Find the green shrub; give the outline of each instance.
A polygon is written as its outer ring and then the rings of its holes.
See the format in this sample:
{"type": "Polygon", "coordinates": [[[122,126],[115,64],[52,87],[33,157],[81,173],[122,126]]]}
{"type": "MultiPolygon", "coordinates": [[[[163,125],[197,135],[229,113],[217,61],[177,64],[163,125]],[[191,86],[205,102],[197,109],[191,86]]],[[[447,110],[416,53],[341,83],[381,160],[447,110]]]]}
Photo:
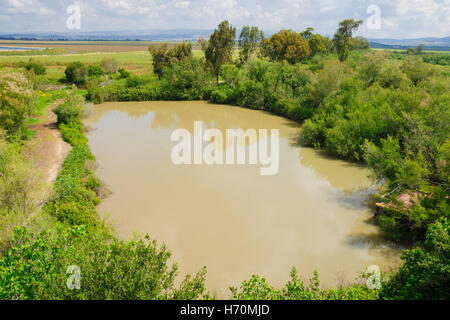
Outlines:
{"type": "Polygon", "coordinates": [[[66,78],[69,83],[73,83],[77,85],[78,86],[82,86],[86,84],[87,77],[88,75],[88,71],[85,67],[83,63],[79,62],[73,62],[69,64],[68,64],[65,71],[66,78]]]}
{"type": "Polygon", "coordinates": [[[46,73],[46,69],[44,65],[40,63],[30,61],[25,65],[25,69],[28,71],[32,71],[37,75],[45,75],[46,73]]]}
{"type": "Polygon", "coordinates": [[[73,120],[67,124],[62,122],[59,126],[60,131],[63,138],[66,142],[72,145],[83,145],[87,144],[87,139],[83,133],[82,129],[82,125],[80,121],[78,120],[73,120]]]}
{"type": "Polygon", "coordinates": [[[150,81],[148,80],[143,78],[135,75],[132,75],[126,78],[126,86],[129,88],[133,88],[145,85],[146,84],[150,81]]]}
{"type": "Polygon", "coordinates": [[[84,227],[62,227],[52,234],[42,232],[36,235],[20,226],[11,238],[11,249],[0,258],[0,299],[5,300],[15,299],[26,300],[134,300],[201,299],[205,289],[205,279],[206,269],[203,269],[193,277],[188,276],[178,285],[174,285],[178,270],[177,265],[169,262],[171,254],[165,246],[158,246],[156,242],[149,239],[134,241],[123,241],[107,235],[101,229],[94,232],[84,227]],[[80,290],[69,290],[66,286],[69,274],[66,274],[68,266],[76,265],[81,273],[80,290]]]}
{"type": "Polygon", "coordinates": [[[170,67],[166,68],[163,74],[162,81],[161,96],[166,100],[200,100],[209,98],[210,90],[212,83],[212,77],[205,69],[204,61],[197,58],[185,58],[176,64],[172,64],[170,67]]]}
{"type": "Polygon", "coordinates": [[[104,75],[104,71],[100,65],[96,65],[96,64],[94,65],[90,65],[87,69],[89,78],[90,77],[99,77],[103,75],[104,75]]]}
{"type": "Polygon", "coordinates": [[[239,90],[237,101],[237,104],[241,106],[249,107],[253,109],[263,109],[264,103],[264,88],[262,84],[258,82],[251,80],[246,80],[242,85],[238,90],[239,90]]]}
{"type": "Polygon", "coordinates": [[[24,136],[27,129],[25,125],[26,120],[36,113],[36,95],[33,89],[33,84],[28,80],[24,74],[17,72],[9,72],[7,73],[0,73],[0,128],[4,129],[9,139],[20,138],[24,136]]]}
{"type": "Polygon", "coordinates": [[[104,92],[103,88],[100,87],[99,81],[95,80],[89,80],[86,86],[87,91],[86,98],[87,100],[97,104],[103,103],[104,99],[104,92]]]}
{"type": "Polygon", "coordinates": [[[129,72],[123,68],[120,68],[118,71],[121,79],[125,79],[129,77],[130,77],[130,72],[129,72]]]}
{"type": "Polygon", "coordinates": [[[210,95],[211,102],[221,104],[232,104],[236,102],[235,97],[236,96],[235,92],[236,91],[231,88],[227,86],[218,86],[211,91],[211,97],[210,95]]]}
{"type": "Polygon", "coordinates": [[[403,300],[407,299],[420,300],[446,300],[450,299],[450,291],[448,290],[450,286],[450,224],[448,220],[443,218],[429,227],[426,237],[425,248],[419,248],[403,251],[401,258],[405,262],[383,287],[381,297],[385,299],[399,299],[403,300]]]}
{"type": "Polygon", "coordinates": [[[84,115],[84,106],[85,102],[83,97],[77,93],[71,92],[73,93],[68,94],[66,100],[52,111],[57,115],[57,123],[60,124],[62,123],[67,124],[75,120],[81,119],[84,115]]]}
{"type": "Polygon", "coordinates": [[[116,59],[112,58],[104,58],[100,63],[101,68],[105,71],[104,72],[109,74],[118,72],[118,71],[121,67],[121,65],[116,59]]]}
{"type": "Polygon", "coordinates": [[[409,57],[403,60],[402,70],[411,81],[416,85],[421,81],[425,80],[434,73],[433,69],[429,65],[425,64],[421,58],[415,57],[409,57]]]}

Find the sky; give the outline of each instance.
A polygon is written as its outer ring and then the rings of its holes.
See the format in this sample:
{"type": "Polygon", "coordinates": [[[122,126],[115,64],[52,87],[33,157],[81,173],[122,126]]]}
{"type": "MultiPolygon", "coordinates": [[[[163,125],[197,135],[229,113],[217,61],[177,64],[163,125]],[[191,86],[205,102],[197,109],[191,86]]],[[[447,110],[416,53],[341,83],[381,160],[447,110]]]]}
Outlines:
{"type": "Polygon", "coordinates": [[[340,21],[347,18],[363,19],[365,23],[356,34],[371,38],[409,38],[450,36],[450,0],[296,0],[266,0],[262,1],[250,0],[0,0],[0,33],[22,33],[42,31],[64,32],[115,31],[169,29],[213,29],[223,20],[228,20],[239,29],[244,25],[255,25],[267,31],[277,31],[283,29],[303,30],[307,27],[313,27],[317,33],[332,36],[340,21]],[[67,23],[68,18],[73,22],[75,10],[67,13],[68,7],[75,4],[80,10],[79,20],[81,29],[69,29],[67,23]]]}

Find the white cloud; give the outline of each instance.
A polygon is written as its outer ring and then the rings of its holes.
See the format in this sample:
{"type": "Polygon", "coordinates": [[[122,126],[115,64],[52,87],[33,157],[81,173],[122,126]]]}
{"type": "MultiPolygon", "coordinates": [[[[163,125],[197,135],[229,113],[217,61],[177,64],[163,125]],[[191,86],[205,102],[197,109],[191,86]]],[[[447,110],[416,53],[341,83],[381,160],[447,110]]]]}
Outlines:
{"type": "Polygon", "coordinates": [[[0,0],[0,13],[12,19],[0,19],[0,29],[18,32],[33,31],[51,31],[63,29],[65,25],[66,8],[68,3],[79,2],[81,6],[84,31],[97,30],[170,29],[212,29],[224,19],[228,19],[232,24],[239,28],[243,25],[257,25],[265,31],[276,31],[282,28],[289,28],[301,31],[307,27],[314,27],[316,31],[326,35],[333,35],[339,22],[346,18],[368,19],[367,7],[373,3],[381,8],[381,30],[369,30],[365,27],[360,28],[359,34],[375,38],[389,37],[448,36],[450,28],[450,0],[283,0],[279,1],[265,0],[73,0],[69,1],[49,0],[0,0]],[[49,19],[49,14],[54,16],[49,19]]]}

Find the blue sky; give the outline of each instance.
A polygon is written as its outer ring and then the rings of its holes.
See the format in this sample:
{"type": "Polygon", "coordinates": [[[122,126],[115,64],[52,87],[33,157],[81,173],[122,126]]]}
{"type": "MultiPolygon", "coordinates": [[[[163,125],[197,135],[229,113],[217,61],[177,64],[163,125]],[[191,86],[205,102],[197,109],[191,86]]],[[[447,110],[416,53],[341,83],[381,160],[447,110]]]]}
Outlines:
{"type": "Polygon", "coordinates": [[[277,31],[284,28],[302,30],[309,26],[315,27],[316,31],[326,35],[332,35],[337,28],[338,22],[346,18],[368,19],[374,12],[367,13],[368,6],[373,5],[379,7],[380,19],[379,29],[366,24],[361,28],[357,34],[372,38],[412,38],[432,36],[441,37],[450,35],[450,0],[288,0],[271,1],[241,0],[0,0],[0,33],[43,31],[68,32],[66,21],[68,17],[66,11],[68,6],[78,2],[81,10],[81,31],[109,31],[163,29],[212,29],[222,20],[226,19],[239,28],[243,25],[256,25],[265,30],[277,31]]]}

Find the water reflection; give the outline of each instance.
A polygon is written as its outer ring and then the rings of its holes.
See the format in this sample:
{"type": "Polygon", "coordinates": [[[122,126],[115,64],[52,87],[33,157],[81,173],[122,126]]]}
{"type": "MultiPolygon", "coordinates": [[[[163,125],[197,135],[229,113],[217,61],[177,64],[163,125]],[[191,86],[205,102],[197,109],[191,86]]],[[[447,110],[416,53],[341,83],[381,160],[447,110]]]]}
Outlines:
{"type": "Polygon", "coordinates": [[[316,268],[319,272],[324,285],[337,285],[344,279],[350,281],[369,265],[376,264],[385,267],[396,264],[399,251],[381,238],[378,228],[368,222],[372,213],[366,208],[370,182],[364,167],[328,158],[314,150],[299,147],[294,143],[300,127],[295,123],[261,112],[237,107],[212,105],[205,102],[147,102],[143,103],[111,103],[97,106],[87,123],[93,130],[89,134],[90,145],[102,169],[100,175],[114,194],[100,204],[100,211],[109,213],[116,223],[120,233],[125,236],[134,231],[150,234],[154,238],[167,244],[184,272],[194,273],[204,265],[208,267],[208,287],[216,291],[220,297],[228,297],[228,285],[234,285],[256,273],[268,278],[276,285],[283,285],[288,279],[290,270],[294,265],[308,279],[316,268]],[[280,170],[277,176],[259,176],[259,166],[244,165],[228,166],[174,166],[170,160],[170,151],[174,144],[169,141],[172,129],[183,128],[192,131],[195,120],[202,120],[207,128],[230,129],[280,129],[280,170]]]}

